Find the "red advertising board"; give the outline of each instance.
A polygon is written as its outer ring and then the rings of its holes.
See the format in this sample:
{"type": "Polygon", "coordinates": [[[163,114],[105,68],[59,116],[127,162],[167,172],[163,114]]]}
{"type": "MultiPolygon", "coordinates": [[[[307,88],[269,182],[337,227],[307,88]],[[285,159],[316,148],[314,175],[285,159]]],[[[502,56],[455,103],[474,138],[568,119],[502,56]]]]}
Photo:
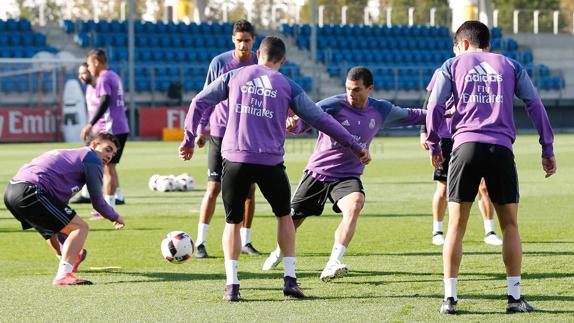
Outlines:
{"type": "Polygon", "coordinates": [[[56,117],[52,110],[32,108],[2,108],[0,111],[0,142],[15,142],[38,141],[54,141],[57,136],[57,128],[56,117]]]}
{"type": "Polygon", "coordinates": [[[158,139],[162,137],[162,132],[163,128],[184,128],[184,122],[188,107],[159,107],[149,108],[143,107],[139,109],[139,137],[147,139],[158,139]]]}

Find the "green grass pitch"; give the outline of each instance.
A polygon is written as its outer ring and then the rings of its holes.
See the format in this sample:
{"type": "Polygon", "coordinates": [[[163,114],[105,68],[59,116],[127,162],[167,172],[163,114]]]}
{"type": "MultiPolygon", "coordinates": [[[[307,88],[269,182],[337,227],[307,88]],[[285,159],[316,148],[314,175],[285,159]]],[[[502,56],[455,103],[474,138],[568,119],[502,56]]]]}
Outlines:
{"type": "MultiPolygon", "coordinates": [[[[574,135],[557,135],[555,148],[559,170],[555,176],[545,180],[540,163],[540,148],[536,136],[521,135],[515,145],[516,160],[520,180],[521,198],[519,220],[524,251],[522,292],[540,312],[517,316],[504,315],[506,284],[500,248],[486,245],[482,242],[483,228],[476,204],[473,208],[464,242],[464,254],[458,287],[460,316],[446,318],[437,312],[443,296],[441,248],[432,245],[430,203],[435,186],[427,153],[419,147],[417,138],[376,138],[371,147],[373,160],[363,176],[367,199],[355,236],[344,259],[351,271],[347,277],[328,283],[321,282],[318,277],[330,253],[334,231],[340,220],[327,205],[324,216],[308,219],[297,233],[297,274],[302,287],[308,298],[304,300],[285,299],[282,294],[282,270],[262,273],[261,266],[265,257],[240,256],[239,269],[243,302],[229,304],[222,301],[225,278],[220,240],[223,226],[223,209],[220,200],[208,234],[207,248],[211,258],[190,260],[182,265],[171,264],[162,259],[159,244],[164,235],[171,230],[183,230],[195,238],[199,206],[206,183],[206,149],[197,150],[191,163],[178,160],[176,142],[129,142],[119,168],[121,186],[126,196],[127,204],[117,208],[126,220],[126,229],[116,232],[109,221],[92,222],[86,246],[89,252],[87,260],[81,266],[77,276],[95,281],[95,286],[55,287],[50,284],[57,268],[57,259],[35,231],[22,232],[17,221],[0,204],[0,322],[37,321],[150,321],[221,322],[225,321],[292,322],[459,321],[469,322],[494,321],[574,321],[574,170],[574,135]],[[184,193],[162,193],[149,191],[146,183],[152,174],[179,174],[184,172],[192,174],[196,180],[196,191],[184,193]],[[99,270],[94,268],[120,266],[116,270],[99,270]]],[[[74,146],[59,144],[2,144],[0,148],[0,182],[4,185],[23,163],[46,150],[74,146]]],[[[266,253],[274,249],[276,222],[267,203],[258,192],[252,239],[255,246],[266,253]]],[[[315,142],[311,139],[290,139],[286,146],[286,166],[294,190],[315,142]]],[[[89,218],[90,205],[73,206],[81,217],[89,218]]]]}

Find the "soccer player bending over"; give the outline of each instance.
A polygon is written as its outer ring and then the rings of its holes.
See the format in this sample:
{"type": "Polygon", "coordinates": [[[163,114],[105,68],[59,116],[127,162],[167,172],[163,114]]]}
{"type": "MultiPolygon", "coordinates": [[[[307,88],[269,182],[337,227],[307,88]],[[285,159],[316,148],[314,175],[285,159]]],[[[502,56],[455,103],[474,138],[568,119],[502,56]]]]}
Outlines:
{"type": "Polygon", "coordinates": [[[104,200],[102,189],[103,166],[111,161],[117,150],[120,143],[112,134],[100,133],[91,142],[88,147],[48,151],[24,165],[10,181],[4,195],[4,201],[7,208],[22,225],[23,230],[34,228],[44,237],[56,252],[60,260],[57,274],[53,281],[53,285],[91,285],[92,282],[77,278],[72,273],[85,258],[86,252],[83,248],[89,229],[88,224],[79,217],[74,210],[67,205],[70,198],[86,184],[90,193],[92,204],[95,210],[114,223],[115,229],[121,229],[124,225],[124,219],[104,200]],[[60,233],[68,236],[60,247],[57,235],[60,233]]]}
{"type": "MultiPolygon", "coordinates": [[[[327,134],[320,132],[314,150],[291,202],[295,226],[299,227],[308,216],[317,216],[322,214],[327,198],[333,203],[333,210],[338,213],[342,213],[342,219],[335,233],[335,239],[330,258],[320,276],[321,280],[327,281],[344,276],[348,271],[348,266],[340,262],[354,235],[359,215],[365,201],[365,195],[360,177],[363,173],[364,166],[349,150],[342,147],[327,134]]],[[[319,107],[332,116],[354,136],[364,148],[368,148],[372,140],[382,128],[421,124],[425,123],[426,111],[419,109],[405,109],[392,105],[389,101],[373,99],[369,95],[373,89],[373,77],[371,71],[365,67],[354,67],[348,72],[345,85],[347,93],[330,97],[317,103],[319,107]]],[[[277,266],[283,256],[279,246],[269,256],[263,266],[262,270],[269,270],[277,266]]],[[[309,127],[295,117],[287,119],[292,133],[302,133],[309,127]]]]}
{"type": "Polygon", "coordinates": [[[503,260],[506,268],[508,291],[507,313],[530,312],[535,309],[525,301],[520,292],[522,251],[517,220],[519,195],[518,180],[512,147],[516,134],[513,118],[513,96],[518,96],[525,104],[526,111],[538,131],[542,148],[542,166],[547,178],[557,172],[553,149],[553,133],[544,107],[525,69],[517,62],[501,55],[488,52],[490,36],[487,26],[477,21],[467,21],[460,26],[454,37],[454,50],[457,56],[446,61],[441,68],[429,99],[427,120],[428,144],[433,166],[440,170],[443,158],[440,147],[438,130],[444,121],[446,102],[452,95],[456,99],[452,118],[453,150],[448,174],[449,218],[448,230],[443,248],[444,283],[445,297],[440,309],[441,313],[455,314],[457,302],[456,286],[462,255],[462,242],[471,207],[481,180],[484,178],[488,192],[497,213],[503,234],[503,260]]]}
{"type": "Polygon", "coordinates": [[[343,146],[351,149],[364,165],[370,161],[369,151],[362,147],[345,128],[330,116],[317,107],[298,85],[278,71],[280,67],[285,61],[285,46],[282,40],[276,37],[266,37],[262,42],[257,52],[258,64],[233,70],[221,76],[196,96],[191,103],[185,122],[185,137],[179,149],[180,157],[186,161],[192,158],[197,126],[205,109],[222,101],[228,100],[228,121],[222,144],[223,167],[222,182],[222,194],[226,217],[226,224],[222,239],[225,259],[226,281],[224,300],[231,301],[239,301],[238,259],[241,248],[240,233],[241,223],[244,218],[244,203],[252,184],[256,183],[264,196],[270,204],[278,222],[277,233],[277,241],[284,253],[284,295],[302,299],[304,295],[298,285],[295,273],[295,229],[290,212],[290,185],[283,162],[286,122],[289,108],[309,124],[334,138],[343,146]]]}

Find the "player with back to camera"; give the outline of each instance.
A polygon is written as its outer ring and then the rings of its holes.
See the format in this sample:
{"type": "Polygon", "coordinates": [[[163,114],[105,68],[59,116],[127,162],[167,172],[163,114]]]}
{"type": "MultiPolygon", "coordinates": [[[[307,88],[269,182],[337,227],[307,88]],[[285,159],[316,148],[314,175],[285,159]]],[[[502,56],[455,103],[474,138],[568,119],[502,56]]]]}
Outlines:
{"type": "Polygon", "coordinates": [[[90,281],[77,278],[72,274],[83,259],[82,254],[83,247],[90,227],[67,204],[69,200],[85,183],[88,188],[94,209],[114,223],[116,229],[124,228],[124,219],[103,199],[102,187],[103,165],[110,162],[116,152],[119,142],[112,134],[100,133],[91,142],[89,146],[76,149],[65,149],[48,151],[28,163],[23,165],[7,186],[4,196],[4,202],[7,208],[22,225],[23,230],[31,228],[36,229],[55,251],[60,259],[57,273],[53,281],[53,285],[92,285],[90,281]],[[64,234],[68,237],[60,248],[57,236],[58,232],[64,234]]]}
{"type": "MultiPolygon", "coordinates": [[[[102,49],[94,49],[89,52],[87,56],[88,69],[93,78],[95,78],[94,92],[99,101],[99,106],[95,114],[82,130],[80,135],[83,140],[86,140],[92,132],[93,127],[103,119],[104,123],[100,125],[99,132],[107,132],[116,136],[120,144],[117,153],[111,161],[104,166],[104,192],[106,201],[114,208],[116,205],[116,194],[122,195],[121,193],[116,165],[120,162],[129,132],[129,128],[125,112],[124,95],[122,82],[119,76],[113,71],[109,69],[107,56],[102,49]]],[[[95,213],[92,215],[97,219],[99,215],[95,213]]]]}
{"type": "MultiPolygon", "coordinates": [[[[444,159],[441,169],[434,169],[433,178],[437,183],[436,189],[432,201],[433,224],[432,243],[435,245],[444,245],[443,222],[447,206],[447,195],[446,197],[447,185],[448,165],[450,161],[451,152],[453,143],[450,131],[450,126],[451,118],[446,118],[438,132],[440,137],[440,143],[441,149],[444,159]]],[[[484,242],[490,245],[502,245],[502,241],[496,234],[494,227],[494,207],[489,197],[485,182],[481,180],[479,188],[479,200],[478,204],[483,219],[484,231],[484,242]]],[[[426,109],[431,90],[432,90],[437,75],[441,69],[437,69],[427,87],[426,99],[423,108],[426,109]]],[[[426,143],[427,134],[425,124],[420,128],[420,142],[422,147],[428,151],[428,146],[426,143]]],[[[449,110],[453,104],[452,98],[449,98],[446,109],[449,110]]]]}
{"type": "MultiPolygon", "coordinates": [[[[213,107],[213,114],[206,110],[205,117],[201,120],[196,141],[198,147],[203,147],[206,140],[206,132],[209,132],[208,172],[207,188],[201,203],[194,256],[199,259],[208,257],[205,244],[209,225],[215,211],[217,199],[221,191],[221,179],[223,164],[223,159],[221,155],[221,143],[226,128],[228,111],[227,102],[223,101],[213,107]],[[204,130],[209,126],[209,131],[204,130]]],[[[221,75],[231,70],[241,67],[256,64],[256,55],[252,50],[255,40],[255,29],[252,24],[245,20],[239,20],[233,24],[232,40],[236,49],[221,54],[212,59],[210,64],[204,88],[221,75]]],[[[254,255],[260,255],[251,242],[251,227],[253,219],[255,204],[255,184],[253,184],[245,201],[245,211],[243,225],[240,230],[242,253],[254,255]]]]}
{"type": "Polygon", "coordinates": [[[525,110],[538,131],[542,148],[542,166],[547,178],[556,172],[556,162],[553,149],[553,133],[544,106],[525,69],[516,61],[498,54],[488,53],[490,37],[489,28],[479,21],[467,21],[460,26],[454,35],[454,51],[459,55],[446,61],[437,77],[428,104],[427,127],[428,136],[427,141],[433,166],[439,170],[442,166],[443,157],[439,143],[440,139],[438,132],[444,120],[447,100],[453,95],[455,101],[451,128],[454,142],[448,176],[449,214],[449,225],[443,248],[444,281],[445,297],[440,309],[440,313],[455,314],[458,300],[456,292],[458,274],[462,257],[462,242],[471,207],[477,192],[480,181],[484,178],[488,192],[496,210],[503,233],[503,244],[502,253],[507,275],[507,313],[535,311],[520,294],[522,249],[517,219],[519,197],[518,180],[512,147],[516,134],[513,118],[513,100],[514,94],[525,103],[525,110]]]}
{"type": "MultiPolygon", "coordinates": [[[[337,213],[342,213],[342,220],[336,230],[331,255],[320,277],[323,282],[342,277],[348,273],[348,266],[341,261],[355,233],[357,222],[365,201],[365,194],[360,177],[365,167],[349,150],[338,145],[336,141],[324,133],[320,131],[313,153],[310,158],[291,202],[294,222],[297,229],[308,216],[321,215],[328,198],[333,204],[333,210],[337,213]]],[[[331,115],[357,139],[362,147],[368,149],[372,140],[382,128],[421,124],[425,122],[426,111],[419,109],[405,109],[395,106],[388,101],[375,99],[369,96],[374,87],[372,71],[365,67],[353,67],[347,74],[345,85],[346,93],[330,97],[317,103],[322,110],[331,115]]],[[[275,267],[282,259],[281,250],[278,246],[269,256],[263,266],[262,270],[269,270],[275,267]]],[[[288,118],[288,129],[294,133],[304,133],[309,127],[296,117],[288,118]]]]}
{"type": "Polygon", "coordinates": [[[194,98],[190,106],[185,123],[185,137],[179,149],[181,159],[190,160],[193,154],[194,139],[197,135],[196,130],[204,110],[223,100],[228,100],[229,112],[227,128],[222,143],[223,168],[222,183],[222,193],[226,216],[226,224],[222,239],[225,258],[226,284],[224,299],[228,301],[239,301],[238,259],[241,249],[239,232],[244,212],[244,202],[252,184],[256,183],[271,206],[277,220],[277,240],[284,254],[284,295],[302,299],[304,295],[297,283],[295,271],[295,228],[290,213],[290,185],[283,162],[286,122],[289,108],[309,124],[334,138],[343,146],[352,149],[364,165],[370,161],[370,154],[337,121],[317,107],[298,85],[278,71],[280,67],[285,61],[286,48],[282,40],[276,37],[266,37],[262,42],[257,52],[258,64],[237,69],[222,75],[194,98]]]}

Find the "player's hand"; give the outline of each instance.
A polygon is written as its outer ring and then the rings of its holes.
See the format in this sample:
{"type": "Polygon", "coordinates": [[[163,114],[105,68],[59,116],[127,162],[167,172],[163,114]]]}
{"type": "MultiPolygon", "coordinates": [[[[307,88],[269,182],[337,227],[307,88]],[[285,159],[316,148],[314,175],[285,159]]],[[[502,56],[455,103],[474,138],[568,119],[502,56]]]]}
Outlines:
{"type": "Polygon", "coordinates": [[[428,151],[429,149],[429,148],[426,142],[427,134],[425,133],[420,133],[420,146],[424,149],[428,151]]]}
{"type": "Polygon", "coordinates": [[[288,117],[286,120],[286,128],[287,130],[291,130],[295,128],[300,119],[298,116],[294,115],[295,116],[288,117]]]}
{"type": "Polygon", "coordinates": [[[199,134],[197,138],[196,136],[195,143],[198,148],[203,148],[206,142],[206,136],[203,134],[199,134]]]}
{"type": "Polygon", "coordinates": [[[84,141],[88,138],[90,134],[92,129],[92,125],[88,123],[81,131],[80,136],[81,140],[84,141]]]}
{"type": "Polygon", "coordinates": [[[120,215],[113,223],[114,226],[116,230],[119,230],[125,227],[125,223],[122,217],[120,215]]]}
{"type": "Polygon", "coordinates": [[[431,162],[432,166],[436,169],[441,170],[443,169],[443,163],[444,159],[441,152],[437,154],[432,154],[431,157],[431,162]]]}
{"type": "Polygon", "coordinates": [[[179,155],[180,159],[185,160],[189,160],[192,158],[194,150],[193,148],[184,146],[185,145],[180,145],[179,150],[179,155]]]}
{"type": "Polygon", "coordinates": [[[370,163],[371,159],[371,157],[369,151],[366,149],[362,149],[358,154],[357,152],[357,156],[360,160],[363,165],[366,165],[370,163]]]}
{"type": "Polygon", "coordinates": [[[546,174],[545,177],[547,178],[551,176],[556,173],[557,167],[556,161],[554,156],[550,157],[542,158],[542,167],[546,174]]]}

